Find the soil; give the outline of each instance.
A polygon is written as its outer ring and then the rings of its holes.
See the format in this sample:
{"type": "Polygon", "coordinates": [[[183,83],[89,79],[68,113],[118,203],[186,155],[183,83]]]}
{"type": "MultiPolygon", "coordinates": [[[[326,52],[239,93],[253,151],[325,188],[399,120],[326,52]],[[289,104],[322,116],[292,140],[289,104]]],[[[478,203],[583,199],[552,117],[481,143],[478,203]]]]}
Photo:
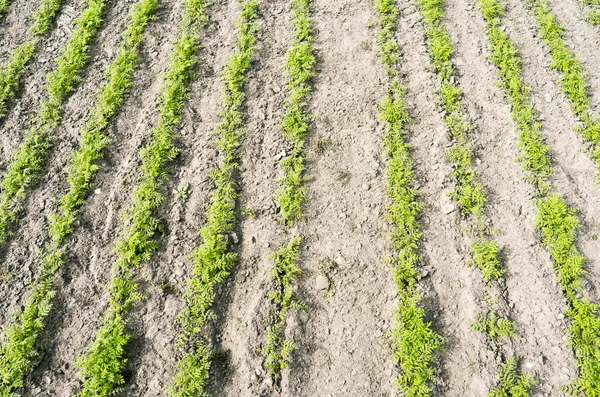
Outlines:
{"type": "MultiPolygon", "coordinates": [[[[257,51],[247,88],[247,131],[241,151],[240,204],[256,215],[244,216],[234,239],[241,258],[230,278],[220,287],[214,311],[217,316],[208,333],[214,345],[226,353],[220,373],[209,386],[215,396],[276,396],[263,366],[264,329],[273,309],[266,294],[271,287],[272,252],[294,234],[304,235],[300,264],[304,272],[296,291],[309,307],[291,314],[286,332],[299,346],[283,378],[280,396],[400,396],[393,378],[399,375],[391,357],[388,337],[398,297],[386,258],[390,255],[385,216],[386,199],[385,156],[377,106],[388,82],[376,54],[377,22],[372,0],[312,0],[318,68],[309,109],[314,116],[307,149],[308,201],[305,217],[293,231],[282,227],[273,197],[281,171],[276,165],[289,148],[282,136],[280,125],[287,93],[284,65],[292,27],[287,1],[261,0],[257,51]]],[[[505,300],[519,335],[506,349],[522,358],[522,366],[539,381],[531,396],[562,396],[558,389],[577,375],[573,352],[567,341],[566,303],[547,252],[538,244],[532,188],[523,180],[517,158],[516,131],[509,106],[490,60],[484,22],[475,0],[447,0],[447,26],[456,48],[454,59],[468,119],[472,123],[476,164],[489,198],[486,215],[493,224],[507,270],[505,300]]],[[[482,396],[496,385],[500,361],[470,325],[484,304],[487,287],[477,269],[469,266],[469,241],[457,210],[446,213],[453,184],[445,153],[450,144],[436,94],[439,85],[427,51],[423,22],[414,0],[400,2],[399,41],[404,55],[400,66],[407,93],[408,110],[415,121],[408,126],[423,213],[422,265],[419,286],[428,318],[448,342],[438,358],[440,377],[433,385],[434,396],[482,396]]],[[[108,128],[111,141],[96,180],[96,189],[85,205],[73,236],[68,241],[68,262],[56,278],[56,304],[41,340],[45,350],[35,371],[26,380],[23,396],[72,396],[80,389],[75,362],[90,341],[108,304],[104,286],[111,278],[115,241],[121,228],[120,211],[130,204],[130,195],[139,175],[139,151],[147,141],[156,116],[156,102],[181,14],[181,1],[164,0],[146,31],[140,65],[121,111],[108,128]]],[[[146,299],[135,306],[127,324],[132,333],[123,396],[164,396],[176,364],[177,316],[182,307],[192,265],[187,256],[200,244],[199,231],[211,192],[209,172],[218,159],[212,132],[218,121],[222,91],[221,73],[236,38],[236,1],[216,2],[210,9],[211,23],[203,33],[199,75],[187,102],[177,144],[182,153],[171,167],[160,215],[166,225],[159,250],[137,273],[146,299]]],[[[520,0],[509,0],[505,27],[523,57],[524,80],[543,119],[544,131],[555,164],[554,189],[579,210],[582,223],[576,244],[587,257],[586,295],[600,301],[600,187],[596,184],[597,168],[588,153],[589,146],[573,128],[578,124],[561,89],[534,20],[520,0]]],[[[0,332],[8,327],[12,314],[24,304],[28,285],[39,267],[38,253],[47,239],[47,216],[54,211],[67,182],[64,173],[107,66],[114,57],[133,0],[111,2],[80,86],[66,103],[63,121],[56,131],[47,173],[26,199],[19,225],[9,243],[0,249],[6,270],[0,290],[0,332]]],[[[1,125],[0,170],[4,170],[44,97],[45,73],[52,68],[85,1],[67,1],[50,36],[41,43],[11,113],[1,125]]],[[[566,41],[588,70],[594,113],[600,104],[599,29],[585,23],[586,9],[578,0],[550,0],[550,5],[565,28],[566,41]]],[[[22,38],[36,2],[15,0],[0,27],[0,62],[22,38]]]]}

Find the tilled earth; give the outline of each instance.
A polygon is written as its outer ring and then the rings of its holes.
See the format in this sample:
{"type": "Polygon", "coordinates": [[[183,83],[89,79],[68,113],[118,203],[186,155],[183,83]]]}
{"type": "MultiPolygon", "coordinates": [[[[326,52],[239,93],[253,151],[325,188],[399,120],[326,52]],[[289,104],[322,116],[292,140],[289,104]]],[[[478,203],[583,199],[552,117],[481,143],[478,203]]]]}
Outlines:
{"type": "MultiPolygon", "coordinates": [[[[377,17],[371,0],[312,0],[318,67],[310,109],[314,117],[307,150],[309,199],[305,217],[296,228],[306,237],[300,264],[304,271],[296,292],[310,307],[293,314],[286,333],[300,345],[282,381],[281,396],[399,396],[393,377],[398,376],[386,337],[398,296],[388,264],[388,227],[384,217],[386,201],[385,158],[378,108],[387,80],[376,54],[377,17]],[[325,275],[331,285],[327,292],[316,279],[325,275]]],[[[532,188],[521,179],[515,127],[489,55],[484,23],[475,0],[447,0],[447,25],[456,49],[454,58],[469,120],[474,124],[476,163],[489,197],[487,217],[491,218],[507,269],[505,296],[511,307],[519,336],[507,347],[523,358],[523,366],[539,381],[532,396],[560,396],[559,388],[577,375],[572,349],[567,343],[566,304],[550,260],[533,228],[532,188]]],[[[253,210],[257,217],[245,217],[236,235],[241,261],[219,292],[211,334],[213,342],[229,354],[227,374],[211,381],[211,390],[217,396],[275,396],[263,367],[264,328],[272,309],[266,293],[270,288],[271,252],[288,238],[290,231],[281,226],[273,197],[282,171],[275,166],[288,150],[280,129],[286,95],[284,63],[292,29],[288,4],[285,0],[261,0],[257,54],[247,88],[247,133],[242,147],[241,204],[253,210]]],[[[409,111],[414,120],[409,129],[423,211],[423,263],[419,282],[433,327],[449,341],[439,359],[440,377],[433,386],[435,396],[482,396],[496,384],[499,363],[481,335],[469,327],[485,298],[485,284],[477,268],[469,267],[468,243],[459,214],[447,196],[452,189],[451,168],[444,156],[450,144],[436,94],[439,85],[427,52],[423,23],[414,0],[398,1],[401,12],[398,36],[404,55],[401,64],[409,111]]],[[[73,363],[90,342],[108,302],[103,286],[110,280],[120,211],[129,204],[131,190],[138,177],[139,153],[155,120],[155,104],[181,13],[181,1],[164,0],[145,35],[141,63],[126,102],[109,129],[111,139],[94,191],[68,244],[68,264],[59,272],[56,305],[42,339],[45,349],[39,366],[27,380],[24,396],[72,396],[81,386],[73,363]]],[[[197,246],[211,187],[209,171],[217,159],[211,132],[217,123],[222,93],[221,72],[231,52],[236,33],[237,2],[216,0],[210,10],[211,23],[204,32],[200,74],[188,99],[178,141],[181,153],[171,170],[168,192],[187,188],[187,199],[171,193],[160,211],[166,227],[159,252],[138,271],[146,299],[135,306],[128,325],[133,333],[126,376],[128,382],[122,396],[163,396],[174,371],[178,316],[192,267],[187,255],[197,246]]],[[[583,225],[577,237],[577,245],[588,258],[585,291],[593,301],[599,302],[600,258],[600,189],[596,183],[596,169],[578,132],[568,101],[556,82],[559,76],[547,68],[551,61],[522,0],[508,0],[506,28],[523,58],[524,79],[544,120],[544,132],[557,168],[553,182],[559,193],[578,209],[583,225]]],[[[6,269],[0,291],[0,332],[7,328],[12,314],[23,305],[28,283],[36,274],[38,252],[47,238],[45,226],[67,184],[64,172],[108,64],[113,58],[133,0],[112,1],[79,88],[66,103],[64,121],[57,131],[47,173],[26,200],[19,228],[1,252],[6,269]]],[[[40,46],[12,112],[1,125],[0,168],[5,169],[44,96],[45,73],[53,68],[55,57],[72,32],[72,23],[86,4],[81,0],[67,1],[52,33],[40,46]]],[[[585,8],[578,0],[550,0],[550,6],[566,29],[565,39],[589,72],[594,111],[600,103],[600,28],[587,25],[585,8]]],[[[0,62],[4,62],[22,37],[38,2],[16,0],[0,26],[0,62]]]]}

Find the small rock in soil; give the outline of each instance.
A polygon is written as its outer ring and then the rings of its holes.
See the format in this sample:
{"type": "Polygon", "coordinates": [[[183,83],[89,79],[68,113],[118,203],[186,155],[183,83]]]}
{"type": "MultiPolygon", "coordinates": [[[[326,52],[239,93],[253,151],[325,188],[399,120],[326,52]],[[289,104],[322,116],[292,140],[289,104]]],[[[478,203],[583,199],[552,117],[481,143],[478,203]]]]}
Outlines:
{"type": "Polygon", "coordinates": [[[324,290],[328,288],[329,287],[329,283],[328,279],[324,276],[323,275],[319,275],[316,279],[316,286],[317,290],[324,290]]]}
{"type": "Polygon", "coordinates": [[[451,203],[450,203],[442,206],[442,210],[444,213],[445,214],[449,214],[455,211],[456,209],[455,205],[451,203]]]}

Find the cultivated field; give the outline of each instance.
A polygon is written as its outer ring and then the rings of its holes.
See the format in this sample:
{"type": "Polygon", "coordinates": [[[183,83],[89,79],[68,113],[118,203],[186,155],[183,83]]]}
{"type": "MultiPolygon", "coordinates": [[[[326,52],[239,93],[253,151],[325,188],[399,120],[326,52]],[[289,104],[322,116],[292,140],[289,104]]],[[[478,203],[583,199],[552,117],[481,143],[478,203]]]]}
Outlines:
{"type": "Polygon", "coordinates": [[[0,396],[120,396],[461,397],[600,396],[600,0],[0,0],[0,396]]]}

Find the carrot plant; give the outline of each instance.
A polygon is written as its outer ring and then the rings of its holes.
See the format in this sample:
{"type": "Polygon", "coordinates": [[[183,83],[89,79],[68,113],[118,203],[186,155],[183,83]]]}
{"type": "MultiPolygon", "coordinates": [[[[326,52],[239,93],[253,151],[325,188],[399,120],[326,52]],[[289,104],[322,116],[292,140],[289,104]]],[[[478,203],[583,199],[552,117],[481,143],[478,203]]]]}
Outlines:
{"type": "Polygon", "coordinates": [[[581,0],[582,2],[591,7],[588,14],[588,21],[593,25],[600,25],[600,0],[581,0]]]}
{"type": "Polygon", "coordinates": [[[138,53],[144,29],[156,9],[157,0],[142,0],[134,6],[131,17],[116,56],[107,69],[105,80],[99,91],[95,106],[82,132],[80,146],[74,156],[68,172],[70,189],[61,199],[62,214],[58,216],[51,216],[48,231],[53,240],[41,253],[41,268],[31,287],[31,291],[24,309],[16,317],[16,322],[7,329],[7,337],[0,346],[0,396],[12,395],[16,389],[22,385],[24,376],[35,366],[39,352],[38,337],[45,327],[47,316],[53,307],[53,299],[56,293],[53,287],[53,280],[56,273],[65,262],[63,241],[71,234],[71,227],[77,216],[79,207],[84,203],[86,194],[89,190],[91,178],[99,168],[95,164],[108,140],[104,133],[110,119],[115,115],[123,101],[126,91],[132,84],[132,75],[138,63],[138,53]]]}
{"type": "MultiPolygon", "coordinates": [[[[500,260],[500,250],[490,233],[490,227],[485,225],[484,212],[487,195],[472,162],[473,155],[473,146],[471,138],[474,128],[466,119],[461,98],[463,94],[455,79],[456,73],[452,57],[454,50],[448,31],[444,23],[445,13],[445,0],[418,0],[417,2],[425,22],[428,51],[441,85],[438,95],[445,114],[444,119],[452,143],[447,153],[447,159],[452,165],[454,170],[452,174],[456,185],[450,196],[461,208],[462,212],[476,226],[471,228],[474,232],[476,241],[470,247],[472,258],[469,264],[477,266],[486,282],[490,285],[490,294],[500,295],[499,286],[492,290],[494,282],[503,277],[505,270],[500,260]]],[[[489,342],[496,342],[499,337],[516,337],[513,320],[501,317],[493,300],[489,300],[485,312],[478,314],[472,328],[485,334],[489,342]]],[[[496,351],[502,351],[502,343],[494,343],[496,351]]],[[[505,353],[500,356],[505,360],[505,353]]]]}
{"type": "Polygon", "coordinates": [[[497,313],[493,312],[490,314],[478,314],[476,317],[476,321],[472,324],[472,328],[487,335],[488,338],[493,341],[501,337],[516,337],[517,335],[514,329],[514,323],[508,319],[500,317],[497,313]]]}
{"type": "Polygon", "coordinates": [[[516,357],[512,357],[505,362],[499,376],[499,384],[489,393],[487,397],[525,397],[529,396],[529,390],[537,383],[533,380],[532,380],[529,374],[519,375],[518,368],[518,360],[516,357]]]}
{"type": "MultiPolygon", "coordinates": [[[[573,112],[583,124],[578,129],[585,139],[593,144],[593,151],[592,155],[600,171],[600,118],[590,115],[591,107],[591,94],[589,85],[586,79],[586,71],[583,65],[568,47],[563,37],[564,30],[550,9],[545,0],[527,0],[528,5],[537,20],[540,36],[546,44],[552,58],[551,68],[559,72],[561,76],[559,82],[565,95],[569,98],[573,112]]],[[[600,183],[600,173],[597,181],[600,183]]]]}
{"type": "Polygon", "coordinates": [[[13,0],[0,0],[0,22],[6,14],[10,5],[12,1],[13,0]]]}
{"type": "Polygon", "coordinates": [[[272,258],[275,265],[271,275],[277,287],[269,292],[269,298],[277,308],[277,312],[267,329],[267,341],[264,351],[266,358],[265,367],[271,375],[273,383],[277,387],[280,383],[282,370],[288,367],[292,352],[297,349],[296,342],[285,337],[286,319],[287,313],[292,309],[306,308],[306,304],[295,297],[293,287],[295,282],[303,272],[297,265],[300,255],[300,246],[303,239],[299,236],[294,236],[287,244],[280,246],[278,250],[273,253],[272,258]]]}
{"type": "Polygon", "coordinates": [[[81,78],[80,74],[89,59],[89,46],[96,35],[103,21],[103,14],[108,0],[89,0],[88,5],[76,22],[73,34],[63,49],[57,61],[57,68],[47,74],[47,85],[46,89],[48,97],[42,104],[34,123],[34,127],[26,133],[26,140],[17,149],[0,184],[0,243],[5,242],[10,234],[9,228],[16,221],[19,207],[19,201],[24,198],[30,186],[38,180],[44,170],[47,157],[49,153],[52,139],[51,133],[59,125],[62,118],[63,103],[76,88],[81,78]]]}
{"type": "MultiPolygon", "coordinates": [[[[64,1],[65,0],[43,0],[34,17],[34,22],[28,32],[29,36],[25,41],[13,49],[9,60],[0,66],[0,120],[6,116],[8,112],[9,103],[15,98],[22,78],[35,51],[40,41],[49,31],[64,1]]],[[[2,4],[0,0],[0,19],[2,14],[1,10],[2,4]]]]}
{"type": "Polygon", "coordinates": [[[223,105],[224,109],[220,113],[221,121],[214,131],[217,137],[216,147],[221,155],[221,164],[210,172],[214,187],[209,207],[206,214],[207,224],[199,231],[204,243],[190,255],[194,266],[193,274],[186,293],[187,303],[179,318],[182,329],[178,344],[186,349],[177,366],[177,372],[173,379],[169,394],[178,397],[197,395],[203,397],[213,357],[209,346],[202,336],[206,324],[212,317],[211,309],[215,298],[215,289],[225,281],[238,259],[238,254],[230,244],[230,236],[239,220],[235,212],[238,195],[238,188],[233,174],[239,167],[238,151],[245,133],[244,110],[245,96],[244,91],[247,75],[253,61],[257,32],[258,0],[246,0],[241,3],[241,16],[238,26],[238,35],[235,51],[231,56],[223,74],[225,86],[223,105]]]}
{"type": "Polygon", "coordinates": [[[390,236],[394,254],[389,260],[398,290],[399,299],[394,328],[391,334],[392,347],[394,358],[400,369],[400,374],[396,381],[402,394],[408,397],[424,397],[433,395],[430,384],[437,376],[434,360],[436,352],[443,348],[443,338],[433,330],[430,322],[426,321],[424,309],[420,305],[420,295],[417,289],[418,266],[422,259],[419,253],[419,245],[422,235],[419,218],[424,204],[417,199],[417,191],[414,187],[414,174],[410,146],[406,141],[406,124],[411,121],[404,100],[407,90],[401,85],[398,65],[401,55],[400,47],[395,37],[399,12],[395,0],[375,0],[374,4],[379,17],[380,31],[377,39],[380,58],[388,78],[388,87],[380,107],[380,116],[386,131],[384,138],[385,151],[387,156],[387,177],[389,201],[387,209],[387,219],[392,229],[390,236]]]}
{"type": "Polygon", "coordinates": [[[284,171],[284,176],[280,181],[282,187],[277,193],[275,198],[281,210],[283,221],[290,225],[294,224],[302,217],[302,208],[307,198],[304,183],[305,164],[304,149],[311,116],[306,112],[307,103],[312,91],[311,81],[316,72],[316,61],[313,48],[313,29],[309,16],[311,0],[291,0],[294,29],[294,40],[287,54],[286,68],[288,75],[287,87],[289,91],[283,123],[283,134],[293,145],[292,152],[278,163],[284,171]]]}
{"type": "MultiPolygon", "coordinates": [[[[313,46],[313,26],[310,16],[310,7],[312,0],[291,0],[291,11],[294,28],[292,44],[288,50],[286,63],[288,96],[282,124],[283,134],[292,145],[291,153],[282,159],[278,165],[284,172],[284,176],[279,181],[282,186],[275,194],[275,200],[281,209],[281,220],[288,227],[294,227],[303,215],[303,207],[308,199],[305,184],[305,162],[304,151],[312,117],[307,111],[308,103],[313,90],[312,81],[316,74],[316,59],[313,46]]],[[[279,388],[283,369],[288,367],[292,352],[297,348],[295,342],[286,338],[285,334],[286,324],[286,316],[290,309],[304,307],[302,303],[293,296],[292,284],[301,274],[301,269],[296,264],[300,254],[301,236],[295,236],[272,255],[274,266],[272,277],[274,281],[274,288],[267,294],[275,307],[275,313],[270,320],[266,330],[267,342],[263,350],[265,357],[264,366],[269,373],[274,387],[279,388]]]]}
{"type": "Polygon", "coordinates": [[[575,210],[560,196],[551,193],[551,186],[548,180],[551,173],[551,159],[548,153],[549,149],[543,141],[540,123],[536,112],[531,103],[529,87],[524,85],[521,74],[520,59],[515,45],[501,26],[505,5],[495,0],[480,0],[480,6],[487,25],[487,33],[491,48],[491,60],[497,67],[502,86],[506,92],[512,105],[512,116],[515,120],[519,131],[518,144],[521,153],[519,158],[530,182],[537,188],[537,194],[534,200],[536,207],[535,229],[540,233],[541,243],[551,255],[561,288],[565,294],[568,306],[567,314],[570,319],[570,344],[574,350],[579,376],[568,385],[563,390],[572,395],[592,397],[600,397],[600,319],[597,305],[581,295],[586,258],[580,253],[575,244],[575,236],[580,223],[575,210]]]}
{"type": "Polygon", "coordinates": [[[200,29],[209,22],[206,14],[207,0],[184,0],[184,15],[168,66],[158,102],[158,120],[151,133],[149,143],[141,150],[141,177],[132,194],[132,203],[122,214],[123,223],[120,235],[116,242],[117,259],[114,265],[114,275],[107,288],[109,295],[109,306],[103,315],[102,323],[93,340],[76,364],[80,370],[83,386],[79,396],[83,397],[115,394],[125,382],[123,371],[126,364],[127,346],[131,337],[126,328],[126,318],[133,303],[142,298],[134,275],[141,262],[149,259],[159,246],[154,236],[164,228],[155,213],[165,198],[161,191],[168,176],[167,168],[178,152],[174,142],[183,111],[183,106],[191,85],[197,74],[195,70],[199,62],[198,54],[200,47],[199,40],[200,29]]]}
{"type": "Polygon", "coordinates": [[[49,232],[52,240],[58,244],[62,244],[72,231],[72,226],[78,215],[79,209],[85,202],[87,195],[92,187],[92,180],[100,167],[95,163],[102,157],[104,150],[109,142],[106,130],[112,117],[116,115],[124,101],[126,92],[133,85],[132,76],[139,63],[139,48],[143,38],[144,29],[153,16],[158,0],[144,0],[134,6],[129,26],[123,34],[122,41],[115,58],[106,71],[105,82],[100,88],[95,105],[81,133],[79,146],[72,156],[72,162],[67,171],[69,189],[66,194],[61,197],[59,212],[50,216],[49,232]]]}

